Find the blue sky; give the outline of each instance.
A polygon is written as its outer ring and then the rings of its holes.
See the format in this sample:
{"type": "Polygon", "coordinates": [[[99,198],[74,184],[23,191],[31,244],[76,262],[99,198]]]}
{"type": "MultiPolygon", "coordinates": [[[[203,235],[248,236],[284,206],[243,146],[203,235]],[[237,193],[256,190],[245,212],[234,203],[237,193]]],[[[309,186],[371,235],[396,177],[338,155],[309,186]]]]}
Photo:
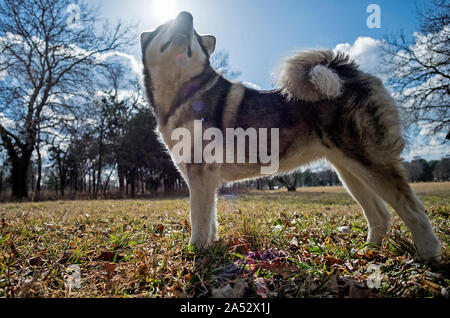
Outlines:
{"type": "MultiPolygon", "coordinates": [[[[196,30],[200,33],[214,35],[217,39],[217,50],[227,50],[230,54],[230,63],[233,69],[243,72],[239,80],[253,83],[264,89],[272,88],[271,74],[282,59],[294,50],[309,48],[338,48],[354,56],[363,70],[374,73],[378,63],[377,40],[388,34],[397,33],[401,31],[410,36],[417,30],[415,11],[415,3],[419,6],[426,4],[427,0],[370,0],[309,0],[176,0],[87,0],[91,4],[99,6],[102,18],[112,20],[120,18],[124,22],[138,24],[137,34],[145,30],[153,29],[168,19],[176,17],[177,13],[184,10],[193,13],[196,30]],[[381,10],[381,29],[368,28],[366,22],[370,14],[366,11],[369,4],[377,4],[381,10]]],[[[427,133],[419,129],[416,137],[410,140],[410,144],[404,153],[404,158],[410,161],[415,154],[428,159],[437,159],[450,154],[450,144],[438,145],[443,138],[429,138],[427,133]]],[[[130,46],[128,53],[132,54],[139,63],[141,58],[140,46],[136,35],[136,42],[130,46]]]]}
{"type": "MultiPolygon", "coordinates": [[[[293,50],[305,48],[333,48],[340,43],[352,43],[359,37],[364,36],[378,38],[389,32],[396,32],[403,30],[407,33],[411,33],[415,30],[414,1],[402,1],[318,0],[314,1],[300,0],[285,0],[281,1],[269,0],[168,0],[106,0],[98,1],[90,0],[90,2],[99,3],[103,18],[114,19],[119,18],[127,22],[138,23],[141,31],[155,28],[167,18],[179,11],[186,10],[194,14],[196,31],[215,35],[217,39],[217,49],[229,50],[232,67],[242,72],[241,80],[251,81],[266,90],[271,87],[270,73],[283,57],[293,50]],[[377,3],[381,9],[381,29],[369,29],[366,25],[366,19],[370,14],[365,11],[370,3],[377,3]]],[[[131,53],[137,56],[141,55],[137,42],[135,47],[130,49],[131,53]]],[[[416,1],[419,5],[427,1],[416,1]]]]}

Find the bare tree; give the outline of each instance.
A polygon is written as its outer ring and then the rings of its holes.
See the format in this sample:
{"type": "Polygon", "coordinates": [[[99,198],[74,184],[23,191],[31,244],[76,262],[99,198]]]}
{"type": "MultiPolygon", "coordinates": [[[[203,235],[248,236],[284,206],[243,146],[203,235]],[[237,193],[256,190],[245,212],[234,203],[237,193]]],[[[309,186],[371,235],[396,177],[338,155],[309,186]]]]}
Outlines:
{"type": "Polygon", "coordinates": [[[230,80],[233,80],[238,78],[241,74],[241,72],[232,69],[229,62],[229,54],[227,51],[223,50],[219,50],[212,55],[210,61],[211,61],[211,65],[214,69],[220,73],[226,78],[230,80]]]}
{"type": "Polygon", "coordinates": [[[0,134],[2,145],[6,148],[11,165],[12,181],[12,195],[19,198],[27,197],[27,173],[32,154],[36,146],[39,130],[42,135],[55,133],[55,127],[61,123],[66,124],[83,112],[77,105],[80,98],[93,81],[93,67],[102,62],[101,55],[119,49],[129,41],[130,27],[125,27],[118,23],[112,27],[106,23],[101,31],[97,32],[98,11],[89,7],[83,2],[71,0],[0,0],[0,6],[0,111],[13,125],[0,124],[0,134]]]}
{"type": "Polygon", "coordinates": [[[430,4],[424,8],[416,7],[418,20],[419,32],[415,33],[412,40],[403,34],[396,36],[387,36],[382,47],[385,53],[383,69],[388,77],[388,84],[398,96],[407,114],[411,115],[410,120],[417,123],[424,123],[429,125],[431,133],[448,132],[446,139],[450,139],[450,109],[449,105],[450,83],[450,0],[432,0],[430,4]]]}
{"type": "Polygon", "coordinates": [[[92,118],[96,123],[98,137],[97,177],[97,186],[93,195],[97,195],[103,184],[103,192],[106,191],[108,176],[105,182],[102,182],[103,169],[109,165],[113,172],[113,167],[117,167],[119,179],[123,179],[123,175],[120,175],[121,169],[117,166],[119,161],[116,155],[118,144],[118,140],[124,135],[126,126],[129,119],[138,108],[144,107],[145,103],[142,97],[139,79],[125,75],[133,72],[120,63],[112,63],[107,67],[103,68],[101,77],[103,82],[100,86],[101,90],[100,94],[101,98],[94,103],[98,106],[92,118]]]}

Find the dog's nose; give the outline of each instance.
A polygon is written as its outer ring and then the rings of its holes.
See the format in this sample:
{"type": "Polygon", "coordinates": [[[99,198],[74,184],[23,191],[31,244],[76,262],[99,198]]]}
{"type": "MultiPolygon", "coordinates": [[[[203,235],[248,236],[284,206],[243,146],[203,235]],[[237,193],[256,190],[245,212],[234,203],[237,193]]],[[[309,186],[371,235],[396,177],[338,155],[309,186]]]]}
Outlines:
{"type": "Polygon", "coordinates": [[[183,11],[184,12],[180,12],[177,18],[177,20],[182,20],[183,22],[192,23],[193,21],[193,17],[189,12],[183,11]]]}

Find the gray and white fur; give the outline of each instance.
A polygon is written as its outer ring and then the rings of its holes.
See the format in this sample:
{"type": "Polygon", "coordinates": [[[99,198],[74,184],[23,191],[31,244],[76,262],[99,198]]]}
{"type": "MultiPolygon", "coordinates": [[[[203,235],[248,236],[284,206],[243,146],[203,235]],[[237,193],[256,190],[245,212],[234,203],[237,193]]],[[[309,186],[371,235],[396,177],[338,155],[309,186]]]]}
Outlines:
{"type": "MultiPolygon", "coordinates": [[[[392,206],[411,231],[420,258],[426,261],[438,261],[441,257],[441,244],[433,231],[422,204],[408,184],[400,155],[404,146],[397,107],[379,79],[359,70],[357,65],[347,55],[326,50],[310,50],[298,53],[288,58],[280,68],[279,89],[268,91],[258,91],[227,80],[211,68],[209,59],[214,50],[216,41],[214,37],[200,35],[193,29],[193,18],[188,12],[182,12],[175,20],[167,22],[152,32],[145,32],[141,35],[144,69],[144,79],[149,102],[157,117],[159,133],[169,152],[175,143],[171,138],[171,133],[175,128],[183,127],[193,131],[193,121],[203,119],[203,130],[213,126],[223,131],[227,128],[279,128],[279,173],[286,173],[314,160],[325,158],[334,166],[346,188],[363,210],[369,226],[368,244],[380,246],[389,228],[390,214],[386,207],[385,202],[392,206]],[[200,110],[192,106],[200,101],[204,107],[200,110]]],[[[179,170],[186,180],[190,191],[190,207],[192,230],[190,242],[199,247],[208,247],[217,240],[216,193],[221,184],[260,176],[261,163],[253,164],[185,164],[178,164],[179,170]]]]}

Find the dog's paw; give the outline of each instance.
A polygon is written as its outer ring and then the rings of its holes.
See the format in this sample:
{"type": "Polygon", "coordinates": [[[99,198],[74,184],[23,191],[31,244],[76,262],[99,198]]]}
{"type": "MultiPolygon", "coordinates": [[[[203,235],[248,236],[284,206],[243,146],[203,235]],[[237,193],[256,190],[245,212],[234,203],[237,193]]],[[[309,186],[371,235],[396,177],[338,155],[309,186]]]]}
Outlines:
{"type": "Polygon", "coordinates": [[[421,245],[416,244],[416,253],[415,258],[426,264],[439,264],[442,259],[442,246],[440,242],[437,237],[433,235],[432,239],[427,240],[426,243],[422,243],[421,245]]]}
{"type": "Polygon", "coordinates": [[[382,245],[378,243],[370,242],[366,242],[366,243],[362,250],[363,252],[374,251],[380,251],[382,249],[382,245]]]}
{"type": "Polygon", "coordinates": [[[191,245],[198,249],[206,249],[214,245],[217,240],[218,242],[218,236],[216,235],[201,235],[199,236],[191,236],[189,243],[191,245]]]}
{"type": "Polygon", "coordinates": [[[415,258],[421,262],[425,264],[432,265],[438,265],[440,264],[442,260],[442,256],[440,253],[436,254],[432,254],[424,255],[417,252],[416,253],[415,258]]]}

